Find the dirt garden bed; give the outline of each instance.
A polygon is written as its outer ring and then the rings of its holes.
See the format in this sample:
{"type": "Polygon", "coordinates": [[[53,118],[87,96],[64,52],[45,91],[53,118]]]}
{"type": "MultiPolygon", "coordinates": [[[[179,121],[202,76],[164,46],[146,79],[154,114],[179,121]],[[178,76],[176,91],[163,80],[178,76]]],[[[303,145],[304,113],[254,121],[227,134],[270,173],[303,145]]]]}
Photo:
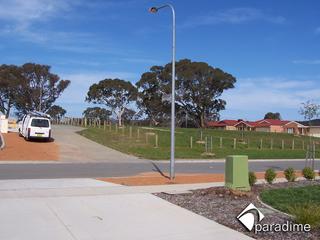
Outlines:
{"type": "Polygon", "coordinates": [[[177,205],[187,209],[212,220],[257,239],[284,239],[292,240],[311,239],[320,239],[320,229],[316,230],[312,229],[311,232],[268,232],[255,234],[254,232],[248,232],[238,221],[236,217],[249,203],[253,203],[258,209],[264,213],[265,217],[263,220],[263,224],[280,224],[293,221],[289,217],[281,213],[273,211],[261,204],[257,198],[262,190],[280,188],[304,186],[312,184],[320,185],[320,180],[316,181],[302,181],[291,183],[279,183],[270,185],[268,184],[255,185],[250,193],[246,194],[243,194],[239,192],[233,192],[223,187],[217,187],[199,190],[195,190],[188,194],[176,194],[172,195],[163,193],[155,194],[157,196],[177,205]]]}
{"type": "Polygon", "coordinates": [[[16,161],[33,160],[37,161],[58,160],[59,154],[59,149],[57,144],[52,141],[48,142],[42,141],[25,141],[23,137],[19,137],[17,133],[8,133],[3,135],[5,142],[5,148],[2,150],[0,150],[0,161],[16,161]]]}

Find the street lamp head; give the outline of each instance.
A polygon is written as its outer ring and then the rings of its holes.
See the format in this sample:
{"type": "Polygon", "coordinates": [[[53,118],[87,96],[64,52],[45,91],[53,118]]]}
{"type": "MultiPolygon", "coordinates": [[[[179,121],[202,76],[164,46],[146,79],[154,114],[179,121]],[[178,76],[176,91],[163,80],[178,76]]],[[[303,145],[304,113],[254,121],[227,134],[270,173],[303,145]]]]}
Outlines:
{"type": "Polygon", "coordinates": [[[152,13],[157,13],[158,9],[157,7],[151,7],[150,9],[149,7],[149,12],[152,13]]]}

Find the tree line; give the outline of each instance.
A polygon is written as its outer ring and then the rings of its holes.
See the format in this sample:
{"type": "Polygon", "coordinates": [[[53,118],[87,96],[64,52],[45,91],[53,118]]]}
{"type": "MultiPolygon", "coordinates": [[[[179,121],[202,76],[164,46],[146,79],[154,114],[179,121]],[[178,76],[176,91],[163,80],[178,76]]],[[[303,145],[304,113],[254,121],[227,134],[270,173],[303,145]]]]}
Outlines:
{"type": "Polygon", "coordinates": [[[50,66],[32,63],[26,63],[21,66],[11,65],[5,65],[7,64],[0,65],[0,110],[7,118],[14,108],[16,115],[20,116],[30,111],[50,112],[63,109],[60,107],[53,104],[62,93],[70,84],[70,80],[62,80],[58,75],[51,73],[50,66]]]}
{"type": "MultiPolygon", "coordinates": [[[[124,120],[143,117],[149,122],[154,125],[167,124],[170,118],[171,106],[170,98],[171,88],[171,62],[163,66],[152,66],[149,71],[142,74],[140,79],[134,86],[131,82],[120,79],[104,79],[90,86],[85,100],[90,103],[106,105],[107,109],[103,111],[101,107],[89,108],[84,112],[84,116],[100,116],[101,120],[113,113],[116,118],[120,127],[124,120]]],[[[188,59],[184,59],[176,62],[176,117],[178,124],[191,124],[197,127],[205,127],[207,121],[219,119],[219,112],[224,109],[226,105],[226,101],[221,98],[223,91],[227,89],[233,88],[237,78],[219,68],[215,68],[204,62],[194,62],[188,59]]]]}

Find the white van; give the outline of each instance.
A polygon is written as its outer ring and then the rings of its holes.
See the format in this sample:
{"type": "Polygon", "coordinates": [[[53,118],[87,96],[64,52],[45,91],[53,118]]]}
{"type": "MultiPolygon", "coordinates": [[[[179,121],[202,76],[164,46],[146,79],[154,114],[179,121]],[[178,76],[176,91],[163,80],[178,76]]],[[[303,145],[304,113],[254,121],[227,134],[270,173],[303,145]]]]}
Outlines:
{"type": "Polygon", "coordinates": [[[50,116],[46,114],[39,112],[34,112],[30,113],[27,113],[29,114],[23,116],[22,120],[19,123],[19,135],[24,137],[27,140],[34,138],[49,140],[51,139],[51,125],[50,116]]]}

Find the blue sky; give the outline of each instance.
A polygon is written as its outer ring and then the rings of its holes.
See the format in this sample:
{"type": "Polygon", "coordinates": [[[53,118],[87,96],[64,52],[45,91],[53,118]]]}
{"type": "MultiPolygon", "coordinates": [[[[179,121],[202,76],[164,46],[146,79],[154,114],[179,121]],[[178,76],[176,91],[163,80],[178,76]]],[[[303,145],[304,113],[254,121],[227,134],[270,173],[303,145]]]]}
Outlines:
{"type": "MultiPolygon", "coordinates": [[[[177,23],[177,59],[189,58],[195,61],[205,61],[234,75],[237,79],[236,87],[223,93],[223,98],[227,100],[227,109],[221,113],[222,118],[260,119],[269,111],[277,111],[286,119],[302,119],[298,112],[300,103],[310,99],[320,103],[320,19],[319,14],[320,2],[316,0],[303,1],[294,0],[270,1],[244,1],[215,0],[181,1],[170,1],[176,7],[177,23]]],[[[52,66],[52,72],[56,73],[64,79],[68,79],[73,82],[57,102],[67,110],[68,115],[79,116],[88,105],[84,101],[87,90],[91,84],[103,79],[117,77],[135,82],[139,80],[140,76],[153,65],[163,65],[171,60],[171,34],[170,30],[171,18],[169,8],[153,15],[146,10],[151,6],[164,3],[160,1],[129,0],[125,1],[107,0],[0,0],[0,63],[13,64],[21,64],[28,62],[47,64],[52,66]]]]}

